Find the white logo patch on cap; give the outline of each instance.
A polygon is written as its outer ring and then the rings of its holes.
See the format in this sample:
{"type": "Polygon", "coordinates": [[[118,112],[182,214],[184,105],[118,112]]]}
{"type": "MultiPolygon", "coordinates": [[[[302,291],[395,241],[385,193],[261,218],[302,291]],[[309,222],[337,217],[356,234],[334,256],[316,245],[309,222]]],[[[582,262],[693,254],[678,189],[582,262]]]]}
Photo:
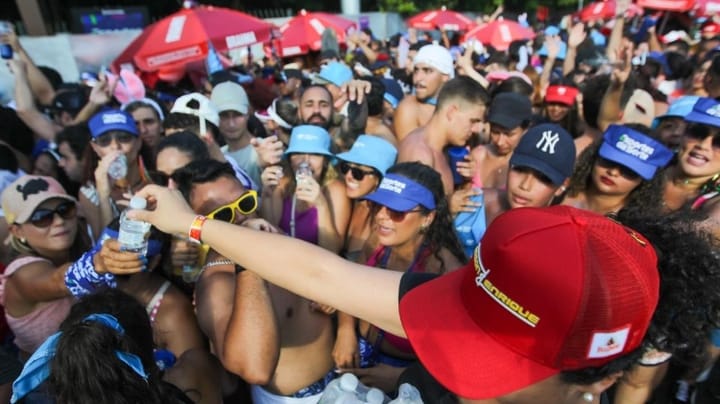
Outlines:
{"type": "Polygon", "coordinates": [[[654,152],[654,148],[643,143],[637,141],[631,138],[630,136],[623,134],[619,139],[615,146],[618,149],[626,153],[639,159],[644,161],[648,159],[654,152]]]}
{"type": "Polygon", "coordinates": [[[111,114],[106,114],[102,116],[102,121],[104,125],[120,123],[123,124],[127,123],[127,119],[125,115],[124,114],[114,113],[109,113],[111,114]]]}
{"type": "Polygon", "coordinates": [[[406,186],[406,184],[396,180],[386,178],[382,180],[382,181],[379,187],[380,189],[384,189],[398,194],[401,194],[406,186]]]}
{"type": "Polygon", "coordinates": [[[548,130],[543,132],[540,140],[536,144],[536,148],[543,152],[551,154],[555,154],[555,147],[560,138],[559,134],[548,130]]]}
{"type": "Polygon", "coordinates": [[[716,117],[720,117],[720,105],[714,105],[714,106],[706,110],[706,113],[709,115],[716,117]]]}
{"type": "Polygon", "coordinates": [[[610,332],[597,332],[593,334],[589,351],[587,357],[591,359],[609,357],[620,353],[624,350],[628,337],[630,329],[630,325],[618,330],[610,332]]]}
{"type": "Polygon", "coordinates": [[[318,139],[318,136],[314,134],[301,133],[297,135],[298,139],[312,141],[318,139]]]}

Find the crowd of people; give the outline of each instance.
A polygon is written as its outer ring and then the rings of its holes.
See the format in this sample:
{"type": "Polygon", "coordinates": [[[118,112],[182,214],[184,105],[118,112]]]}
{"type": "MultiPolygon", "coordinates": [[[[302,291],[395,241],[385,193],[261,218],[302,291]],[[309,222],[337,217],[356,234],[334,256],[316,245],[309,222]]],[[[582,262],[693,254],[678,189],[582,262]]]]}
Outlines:
{"type": "Polygon", "coordinates": [[[425,403],[720,403],[720,131],[720,18],[631,21],[626,15],[629,0],[617,0],[616,16],[608,21],[579,22],[567,15],[556,25],[537,26],[537,39],[515,41],[506,49],[459,43],[460,35],[443,31],[438,39],[414,30],[381,41],[369,28],[350,34],[346,45],[290,59],[270,57],[198,76],[148,82],[145,75],[130,70],[101,74],[97,83],[64,83],[53,69],[36,65],[12,32],[0,35],[0,42],[13,48],[15,57],[6,61],[15,81],[12,104],[0,107],[0,241],[0,402],[46,403],[317,403],[330,382],[348,372],[393,400],[403,382],[418,388],[425,403]],[[122,217],[151,222],[147,253],[127,252],[117,239],[122,217]],[[128,209],[131,196],[146,198],[148,209],[128,209]]]}

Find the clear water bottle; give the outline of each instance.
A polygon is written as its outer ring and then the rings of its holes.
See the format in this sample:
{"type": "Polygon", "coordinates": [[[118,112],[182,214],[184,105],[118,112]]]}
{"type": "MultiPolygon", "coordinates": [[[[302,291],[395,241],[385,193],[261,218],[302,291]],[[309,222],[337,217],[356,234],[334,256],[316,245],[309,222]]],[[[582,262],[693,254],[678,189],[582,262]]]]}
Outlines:
{"type": "Polygon", "coordinates": [[[113,179],[116,180],[124,179],[127,175],[128,169],[128,163],[127,158],[125,154],[120,154],[116,159],[111,162],[108,168],[108,176],[113,179]]]}
{"type": "MultiPolygon", "coordinates": [[[[144,256],[147,252],[148,240],[151,224],[146,222],[137,220],[133,220],[127,217],[127,210],[121,214],[118,239],[123,250],[137,253],[144,256]]],[[[147,204],[145,199],[141,197],[135,196],[130,199],[129,209],[145,209],[147,204]]]]}
{"type": "Polygon", "coordinates": [[[389,404],[423,404],[423,401],[419,392],[415,387],[408,383],[404,383],[399,386],[398,392],[398,397],[390,402],[389,404]]]}
{"type": "Polygon", "coordinates": [[[336,379],[329,383],[318,403],[319,404],[353,403],[362,402],[356,393],[360,384],[358,378],[354,375],[350,373],[344,373],[341,377],[336,379]]]}
{"type": "Polygon", "coordinates": [[[313,174],[310,165],[306,162],[302,162],[298,167],[295,172],[296,184],[300,183],[304,180],[308,178],[311,178],[313,174]]]}
{"type": "Polygon", "coordinates": [[[365,403],[370,404],[382,404],[388,401],[386,396],[382,390],[373,387],[368,390],[365,396],[365,403]]]}

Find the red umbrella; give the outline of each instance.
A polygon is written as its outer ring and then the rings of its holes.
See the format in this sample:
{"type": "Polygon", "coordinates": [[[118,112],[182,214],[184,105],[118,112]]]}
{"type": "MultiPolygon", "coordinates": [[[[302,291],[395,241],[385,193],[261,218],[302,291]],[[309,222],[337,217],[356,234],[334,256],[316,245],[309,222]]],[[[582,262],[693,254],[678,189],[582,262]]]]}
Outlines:
{"type": "Polygon", "coordinates": [[[512,41],[531,39],[535,37],[535,33],[530,29],[523,26],[516,22],[509,20],[499,19],[485,25],[474,28],[465,35],[464,41],[468,41],[474,39],[479,41],[484,45],[489,45],[498,50],[506,50],[512,41]]]}
{"type": "Polygon", "coordinates": [[[720,14],[720,0],[699,0],[694,11],[694,15],[697,17],[709,17],[720,14]]]}
{"type": "Polygon", "coordinates": [[[407,24],[410,27],[423,30],[434,30],[438,29],[450,31],[464,31],[470,29],[475,25],[474,21],[462,14],[451,10],[447,10],[444,5],[440,10],[436,10],[426,11],[416,15],[408,19],[407,24]]]}
{"type": "Polygon", "coordinates": [[[244,13],[230,9],[210,6],[198,6],[191,8],[185,8],[160,20],[144,29],[142,33],[116,58],[112,65],[117,71],[123,63],[132,63],[142,71],[155,71],[164,66],[201,60],[207,56],[209,40],[217,51],[225,51],[229,49],[243,47],[270,40],[275,27],[269,23],[244,13]]]}
{"type": "Polygon", "coordinates": [[[684,12],[689,10],[693,8],[695,0],[638,0],[637,2],[638,6],[645,8],[649,8],[659,10],[671,11],[684,12]]]}
{"type": "Polygon", "coordinates": [[[296,55],[305,54],[311,51],[317,51],[321,49],[321,41],[322,35],[326,28],[332,29],[336,35],[339,44],[344,44],[347,30],[356,27],[356,23],[337,15],[319,12],[308,12],[303,9],[299,14],[288,21],[279,28],[282,35],[281,44],[281,56],[285,57],[296,55]]]}
{"type": "MultiPolygon", "coordinates": [[[[616,0],[608,0],[606,1],[601,1],[590,3],[582,9],[579,13],[581,21],[586,22],[594,20],[602,20],[612,18],[615,16],[616,4],[616,0]]],[[[630,4],[626,16],[631,17],[642,14],[643,12],[642,8],[635,4],[630,4]]]]}

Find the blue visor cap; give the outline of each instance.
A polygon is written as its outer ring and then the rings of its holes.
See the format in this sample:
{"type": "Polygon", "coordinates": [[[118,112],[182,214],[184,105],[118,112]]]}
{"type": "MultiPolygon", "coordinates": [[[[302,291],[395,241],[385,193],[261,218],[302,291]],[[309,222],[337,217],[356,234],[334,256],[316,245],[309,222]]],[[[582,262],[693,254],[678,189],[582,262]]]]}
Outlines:
{"type": "Polygon", "coordinates": [[[288,148],[285,152],[286,156],[294,153],[307,154],[318,154],[333,157],[333,154],[330,152],[331,138],[327,130],[321,127],[313,125],[301,125],[293,128],[291,134],[288,148]]]}
{"type": "Polygon", "coordinates": [[[411,210],[417,206],[420,205],[429,210],[434,210],[436,206],[432,192],[425,187],[410,179],[401,175],[390,173],[385,176],[376,190],[363,198],[387,207],[393,210],[404,212],[411,210]]]}
{"type": "Polygon", "coordinates": [[[603,142],[599,150],[599,155],[604,158],[622,165],[632,170],[646,180],[651,180],[658,169],[667,165],[673,156],[672,151],[660,143],[642,133],[620,125],[610,125],[606,131],[603,138],[603,142]]]}
{"type": "Polygon", "coordinates": [[[137,128],[136,123],[130,114],[124,111],[115,109],[106,109],[94,115],[88,122],[88,127],[93,138],[96,138],[110,131],[121,131],[130,133],[136,136],[139,135],[137,128]]]}
{"type": "Polygon", "coordinates": [[[720,103],[711,98],[707,98],[703,97],[698,100],[693,107],[692,111],[686,116],[685,120],[689,122],[697,123],[716,127],[720,127],[720,103]]]}

